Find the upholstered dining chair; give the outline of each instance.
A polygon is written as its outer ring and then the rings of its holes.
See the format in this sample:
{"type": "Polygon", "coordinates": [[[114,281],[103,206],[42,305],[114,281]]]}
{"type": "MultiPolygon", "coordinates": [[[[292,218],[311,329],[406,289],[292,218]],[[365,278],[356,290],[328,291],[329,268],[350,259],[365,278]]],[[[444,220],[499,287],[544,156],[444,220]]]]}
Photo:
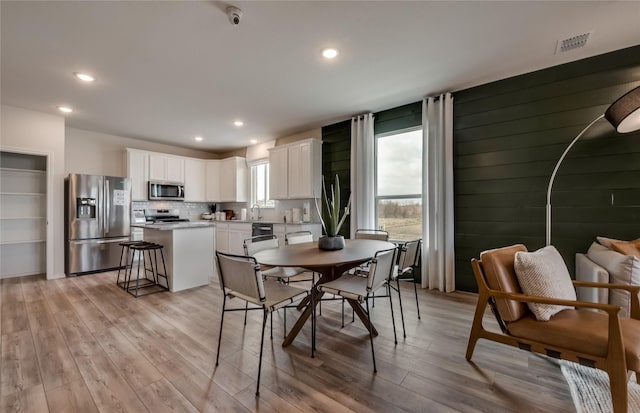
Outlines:
{"type": "Polygon", "coordinates": [[[389,237],[388,231],[372,229],[356,229],[354,237],[357,239],[368,239],[384,241],[388,241],[389,237]]]}
{"type": "MultiPolygon", "coordinates": [[[[276,235],[263,236],[257,236],[244,240],[243,245],[246,256],[251,256],[260,251],[279,247],[279,243],[276,235]]],[[[309,271],[299,267],[273,267],[271,268],[263,268],[262,273],[264,277],[271,279],[275,279],[283,282],[288,283],[291,278],[309,271]]],[[[307,241],[299,241],[303,243],[307,241]]],[[[302,239],[300,238],[294,238],[295,239],[302,239]]]]}
{"type": "Polygon", "coordinates": [[[390,288],[394,289],[398,295],[403,331],[403,335],[406,339],[406,333],[401,292],[400,285],[400,281],[411,281],[414,287],[418,319],[420,319],[420,314],[417,290],[415,275],[418,267],[421,238],[403,243],[398,247],[399,253],[399,257],[393,271],[389,284],[390,288]],[[395,281],[395,287],[392,281],[395,281]]]}
{"type": "Polygon", "coordinates": [[[264,341],[264,335],[267,315],[281,308],[286,310],[286,306],[307,295],[308,291],[301,289],[284,285],[276,281],[264,280],[258,262],[252,257],[228,254],[216,251],[219,280],[223,295],[223,304],[216,360],[216,365],[218,367],[224,318],[225,313],[231,311],[246,311],[246,308],[227,308],[227,299],[236,298],[255,305],[263,311],[261,341],[256,390],[256,395],[259,395],[259,390],[264,341]]]}
{"type": "MultiPolygon", "coordinates": [[[[373,362],[374,372],[377,372],[373,342],[373,338],[368,298],[378,289],[387,285],[391,277],[396,257],[396,248],[378,251],[370,262],[369,272],[366,278],[361,276],[346,273],[340,277],[332,281],[317,286],[318,290],[325,293],[328,293],[348,299],[356,300],[360,303],[365,303],[366,309],[373,362]]],[[[390,293],[389,298],[395,343],[397,344],[397,339],[394,315],[393,314],[393,304],[390,293]]]]}
{"type": "Polygon", "coordinates": [[[627,290],[631,296],[631,318],[619,318],[619,306],[523,294],[515,269],[516,253],[528,251],[524,245],[519,244],[511,246],[482,252],[479,259],[472,259],[472,267],[478,285],[479,295],[466,353],[466,359],[471,360],[477,340],[485,339],[556,358],[570,361],[606,371],[610,379],[613,408],[615,413],[627,413],[627,391],[628,371],[636,371],[636,378],[640,379],[640,308],[638,297],[640,286],[636,286],[569,281],[575,287],[618,289],[627,290]],[[566,306],[546,321],[539,321],[528,306],[532,303],[566,306]],[[491,307],[502,333],[487,331],[483,326],[483,318],[487,305],[491,307]]]}

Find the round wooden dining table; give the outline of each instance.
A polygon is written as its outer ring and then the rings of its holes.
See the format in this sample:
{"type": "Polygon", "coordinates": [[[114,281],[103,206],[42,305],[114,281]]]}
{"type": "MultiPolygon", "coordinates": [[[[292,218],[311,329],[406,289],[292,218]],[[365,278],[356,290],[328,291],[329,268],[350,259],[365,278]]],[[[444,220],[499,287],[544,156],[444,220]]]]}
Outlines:
{"type": "MultiPolygon", "coordinates": [[[[329,251],[319,249],[316,242],[287,245],[277,248],[264,250],[253,255],[260,264],[271,266],[286,267],[301,267],[320,274],[316,285],[331,281],[339,277],[345,272],[371,259],[377,251],[395,248],[395,244],[383,241],[362,239],[345,240],[345,249],[329,251]]],[[[284,340],[283,347],[291,344],[313,311],[309,300],[304,310],[284,340]]],[[[372,335],[377,335],[377,331],[369,321],[367,314],[357,301],[348,299],[348,302],[366,327],[371,327],[372,335]]],[[[315,304],[319,303],[324,293],[313,287],[314,300],[315,304]]]]}

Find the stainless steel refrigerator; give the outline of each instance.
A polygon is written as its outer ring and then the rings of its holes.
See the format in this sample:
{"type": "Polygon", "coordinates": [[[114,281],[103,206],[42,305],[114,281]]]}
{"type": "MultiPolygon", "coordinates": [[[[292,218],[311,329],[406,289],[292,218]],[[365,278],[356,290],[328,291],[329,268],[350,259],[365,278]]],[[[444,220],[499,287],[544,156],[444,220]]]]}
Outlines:
{"type": "Polygon", "coordinates": [[[67,276],[87,273],[105,271],[119,268],[121,248],[118,243],[129,239],[130,233],[130,214],[131,184],[129,178],[76,174],[70,174],[65,183],[66,199],[66,254],[65,267],[67,276]]]}

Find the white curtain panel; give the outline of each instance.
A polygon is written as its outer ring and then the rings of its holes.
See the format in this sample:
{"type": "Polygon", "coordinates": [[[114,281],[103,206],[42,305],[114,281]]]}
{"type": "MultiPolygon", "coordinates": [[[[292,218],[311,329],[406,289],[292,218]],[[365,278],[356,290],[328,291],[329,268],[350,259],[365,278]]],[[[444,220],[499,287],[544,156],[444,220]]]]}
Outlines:
{"type": "Polygon", "coordinates": [[[351,238],[354,238],[356,229],[375,229],[375,208],[374,155],[374,118],[373,113],[352,117],[351,130],[351,186],[352,204],[350,216],[351,238]]]}
{"type": "Polygon", "coordinates": [[[454,215],[453,192],[453,98],[449,92],[436,98],[431,97],[423,100],[422,122],[423,128],[423,201],[422,206],[423,212],[422,287],[448,292],[454,291],[455,287],[454,254],[454,215]]]}

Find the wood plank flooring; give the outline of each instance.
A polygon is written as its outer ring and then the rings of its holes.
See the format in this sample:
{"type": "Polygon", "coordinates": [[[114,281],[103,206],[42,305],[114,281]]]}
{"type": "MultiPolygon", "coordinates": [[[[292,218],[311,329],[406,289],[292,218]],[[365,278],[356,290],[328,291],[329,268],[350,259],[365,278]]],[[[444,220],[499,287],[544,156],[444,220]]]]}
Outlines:
{"type": "MultiPolygon", "coordinates": [[[[37,276],[5,279],[0,282],[0,322],[1,342],[0,375],[0,412],[327,412],[574,412],[567,385],[555,361],[481,339],[470,364],[464,356],[476,298],[472,294],[419,291],[422,320],[418,320],[411,286],[403,283],[403,292],[407,338],[403,340],[396,295],[394,301],[398,331],[398,346],[394,345],[388,299],[376,299],[372,318],[380,334],[374,341],[379,373],[373,373],[368,332],[358,320],[351,322],[351,310],[347,310],[345,328],[340,328],[340,301],[323,302],[317,330],[318,350],[314,359],[310,357],[310,322],[306,325],[291,346],[283,348],[283,311],[273,316],[273,341],[266,332],[260,398],[254,397],[260,344],[261,311],[251,311],[245,327],[242,312],[226,313],[219,367],[215,363],[222,298],[217,284],[176,293],[161,293],[136,299],[115,286],[115,272],[49,281],[37,276]]],[[[289,308],[286,322],[291,328],[299,312],[289,308]]],[[[487,312],[485,324],[497,328],[487,312]]]]}

